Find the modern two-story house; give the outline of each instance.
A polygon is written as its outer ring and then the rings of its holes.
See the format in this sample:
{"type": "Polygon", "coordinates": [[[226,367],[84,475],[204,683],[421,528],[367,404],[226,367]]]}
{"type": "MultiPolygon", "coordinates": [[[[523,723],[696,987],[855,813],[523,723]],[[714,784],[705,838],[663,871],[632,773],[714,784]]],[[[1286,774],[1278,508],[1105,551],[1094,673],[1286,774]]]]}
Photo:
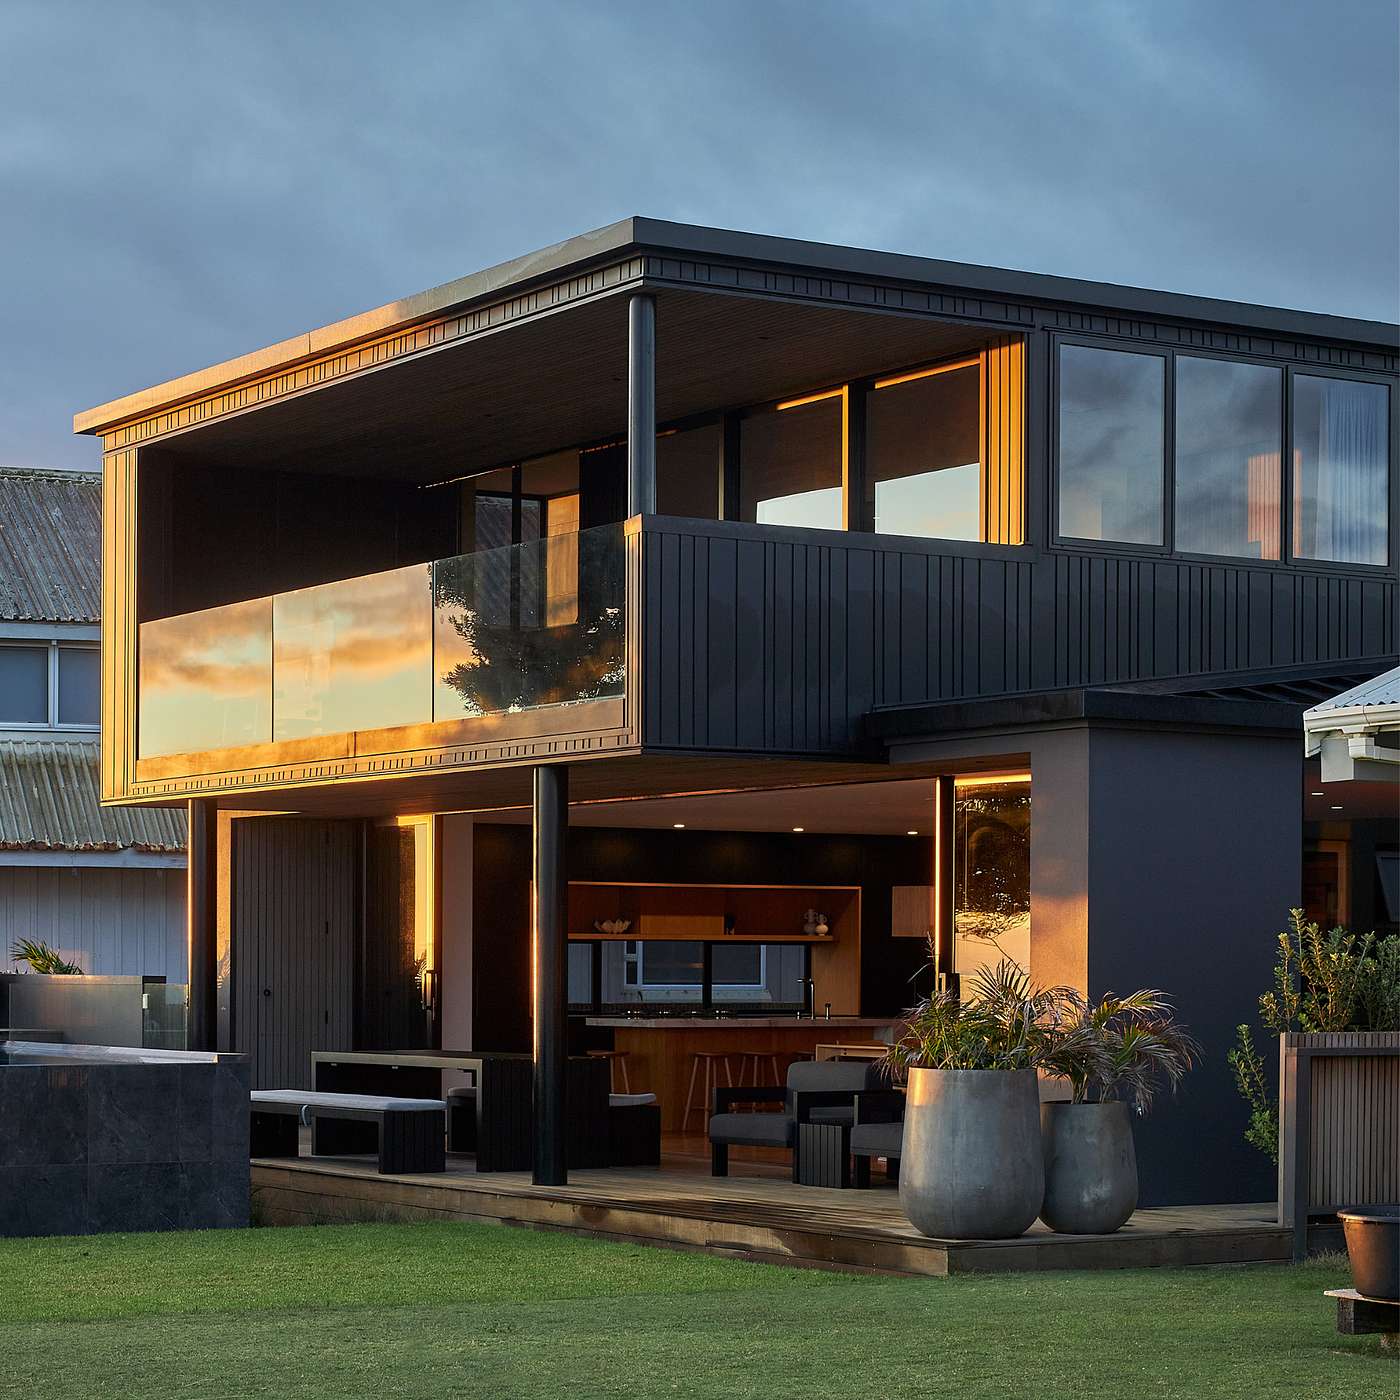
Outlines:
{"type": "Polygon", "coordinates": [[[739,1060],[792,1052],[783,1017],[829,1040],[871,1031],[929,985],[1007,954],[1045,983],[1170,990],[1207,1050],[1187,1088],[1139,1128],[1145,1200],[1260,1199],[1269,1176],[1244,1143],[1223,1054],[1267,982],[1273,934],[1302,896],[1305,849],[1356,816],[1383,833],[1387,810],[1351,811],[1304,762],[1300,717],[1305,705],[1396,664],[1398,651],[1397,326],[634,218],[76,416],[104,448],[103,801],[189,810],[191,1043],[250,1052],[261,1084],[302,1082],[311,1050],[432,1045],[534,1051],[539,1179],[562,1177],[563,1056],[572,1041],[625,1050],[632,1086],[660,1091],[668,1130],[690,1131],[700,1023],[728,1022],[739,1060]]]}

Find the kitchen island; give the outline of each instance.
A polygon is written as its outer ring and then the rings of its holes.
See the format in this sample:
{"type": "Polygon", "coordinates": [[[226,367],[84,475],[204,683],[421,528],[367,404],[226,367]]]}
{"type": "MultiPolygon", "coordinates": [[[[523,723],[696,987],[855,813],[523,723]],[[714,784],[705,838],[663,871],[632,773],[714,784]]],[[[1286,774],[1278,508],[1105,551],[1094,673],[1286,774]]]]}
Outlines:
{"type": "MultiPolygon", "coordinates": [[[[627,1053],[628,1077],[632,1090],[656,1093],[661,1104],[663,1132],[681,1132],[694,1055],[698,1050],[727,1055],[735,1084],[739,1083],[742,1055],[763,1055],[758,1081],[761,1085],[773,1080],[769,1056],[776,1057],[779,1084],[784,1080],[788,1065],[798,1056],[813,1056],[817,1046],[838,1043],[867,1046],[899,1022],[897,1017],[820,1016],[809,1017],[748,1015],[715,1016],[678,1014],[673,1016],[595,1016],[586,1018],[587,1026],[612,1029],[615,1050],[627,1053]]],[[[704,1115],[693,1115],[689,1131],[696,1132],[707,1109],[704,1115]]]]}

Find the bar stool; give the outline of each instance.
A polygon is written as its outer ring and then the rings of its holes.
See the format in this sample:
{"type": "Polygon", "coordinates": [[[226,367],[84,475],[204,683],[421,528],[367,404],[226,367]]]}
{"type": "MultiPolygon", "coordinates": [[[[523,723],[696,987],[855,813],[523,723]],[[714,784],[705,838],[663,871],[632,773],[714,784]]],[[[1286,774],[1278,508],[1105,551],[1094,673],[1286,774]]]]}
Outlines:
{"type": "Polygon", "coordinates": [[[734,1083],[730,1063],[730,1052],[714,1051],[697,1051],[692,1053],[688,1091],[682,1123],[682,1132],[688,1130],[690,1116],[696,1107],[694,1103],[697,1079],[701,1080],[701,1100],[698,1106],[704,1123],[708,1124],[714,1091],[719,1085],[719,1070],[722,1066],[726,1086],[733,1087],[734,1083]]]}
{"type": "Polygon", "coordinates": [[[610,1092],[617,1093],[617,1071],[621,1071],[622,1092],[630,1094],[631,1090],[627,1061],[629,1052],[625,1051],[596,1049],[587,1051],[589,1057],[609,1060],[610,1092]]]}
{"type": "Polygon", "coordinates": [[[740,1061],[739,1068],[738,1087],[757,1087],[760,1083],[759,1075],[766,1065],[772,1076],[763,1083],[771,1086],[782,1086],[783,1080],[779,1068],[777,1052],[738,1052],[740,1061]]]}

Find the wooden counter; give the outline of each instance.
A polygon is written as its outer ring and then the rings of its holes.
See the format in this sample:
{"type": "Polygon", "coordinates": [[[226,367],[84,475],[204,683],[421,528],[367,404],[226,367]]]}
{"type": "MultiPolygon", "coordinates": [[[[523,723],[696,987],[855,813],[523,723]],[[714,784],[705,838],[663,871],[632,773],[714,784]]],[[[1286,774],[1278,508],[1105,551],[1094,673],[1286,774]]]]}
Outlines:
{"type": "MultiPolygon", "coordinates": [[[[817,1045],[846,1041],[867,1046],[879,1031],[896,1024],[899,1019],[844,1016],[801,1020],[791,1016],[706,1018],[677,1016],[630,1019],[623,1017],[588,1017],[587,1025],[613,1029],[615,1049],[628,1053],[629,1084],[634,1092],[656,1092],[661,1105],[663,1131],[680,1133],[692,1067],[692,1056],[697,1050],[730,1054],[731,1070],[737,1085],[741,1053],[777,1056],[780,1083],[794,1057],[813,1054],[817,1045]]],[[[759,1082],[770,1081],[772,1073],[765,1060],[759,1082]]],[[[700,1115],[692,1117],[690,1131],[700,1132],[700,1115]]]]}

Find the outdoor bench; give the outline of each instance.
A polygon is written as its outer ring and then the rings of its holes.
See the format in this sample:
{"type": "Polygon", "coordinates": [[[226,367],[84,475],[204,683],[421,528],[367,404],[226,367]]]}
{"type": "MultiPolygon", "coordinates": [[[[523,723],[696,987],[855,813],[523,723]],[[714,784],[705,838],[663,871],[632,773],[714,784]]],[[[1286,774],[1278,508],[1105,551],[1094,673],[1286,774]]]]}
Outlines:
{"type": "Polygon", "coordinates": [[[250,1096],[250,1155],[254,1157],[298,1157],[298,1126],[309,1125],[312,1129],[312,1156],[342,1155],[377,1149],[379,1173],[442,1172],[445,1168],[445,1102],[440,1099],[418,1099],[289,1089],[253,1090],[250,1096]]]}

